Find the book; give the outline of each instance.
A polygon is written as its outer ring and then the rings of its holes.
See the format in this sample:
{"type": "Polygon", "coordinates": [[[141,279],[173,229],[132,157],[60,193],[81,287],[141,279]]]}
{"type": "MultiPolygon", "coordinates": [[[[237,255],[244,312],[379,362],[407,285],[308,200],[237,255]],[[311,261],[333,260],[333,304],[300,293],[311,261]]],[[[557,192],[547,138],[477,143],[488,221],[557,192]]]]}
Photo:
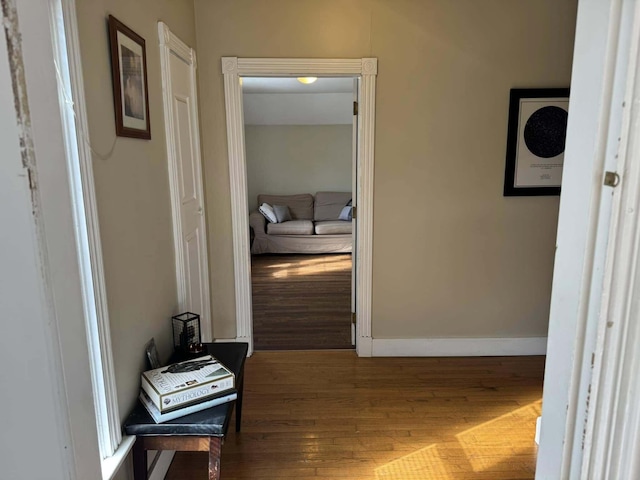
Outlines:
{"type": "Polygon", "coordinates": [[[164,413],[182,406],[198,403],[219,395],[224,392],[235,388],[235,374],[211,355],[207,355],[144,372],[141,377],[141,385],[142,389],[160,412],[164,413]]]}
{"type": "Polygon", "coordinates": [[[221,395],[208,400],[182,407],[162,413],[158,409],[143,389],[138,396],[141,402],[156,423],[162,423],[194,413],[238,399],[236,390],[223,393],[221,395]]]}

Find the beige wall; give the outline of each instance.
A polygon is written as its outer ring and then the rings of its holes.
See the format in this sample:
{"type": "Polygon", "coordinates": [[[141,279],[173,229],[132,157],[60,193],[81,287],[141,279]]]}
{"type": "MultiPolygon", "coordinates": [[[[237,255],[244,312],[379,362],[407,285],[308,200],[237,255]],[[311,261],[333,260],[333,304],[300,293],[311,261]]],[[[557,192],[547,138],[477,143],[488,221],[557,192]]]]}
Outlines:
{"type": "Polygon", "coordinates": [[[171,215],[163,116],[157,22],[161,19],[188,44],[195,46],[194,10],[192,0],[159,0],[113,1],[84,0],[76,3],[78,18],[91,143],[94,152],[93,161],[101,233],[120,415],[125,418],[137,399],[140,372],[145,366],[144,345],[151,337],[155,337],[161,355],[165,360],[172,350],[170,319],[177,307],[171,215]],[[109,45],[106,20],[111,13],[146,40],[151,133],[152,140],[129,139],[115,136],[109,45]]]}
{"type": "Polygon", "coordinates": [[[231,223],[223,93],[220,56],[271,57],[375,57],[379,58],[375,155],[373,267],[373,336],[379,338],[522,336],[546,335],[558,204],[558,197],[503,198],[502,194],[509,88],[514,87],[548,87],[569,85],[577,0],[432,0],[418,1],[384,0],[323,1],[195,0],[201,94],[201,112],[210,234],[215,332],[231,338],[235,333],[231,223]]]}
{"type": "Polygon", "coordinates": [[[352,125],[262,125],[260,126],[245,126],[245,136],[249,210],[257,210],[257,194],[278,194],[315,193],[319,191],[351,191],[352,161],[352,125]]]}

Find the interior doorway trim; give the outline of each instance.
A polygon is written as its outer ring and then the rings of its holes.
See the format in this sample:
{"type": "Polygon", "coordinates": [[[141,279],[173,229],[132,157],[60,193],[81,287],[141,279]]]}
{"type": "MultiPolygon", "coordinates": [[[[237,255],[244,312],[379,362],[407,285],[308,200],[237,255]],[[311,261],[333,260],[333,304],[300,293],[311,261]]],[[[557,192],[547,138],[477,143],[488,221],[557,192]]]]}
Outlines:
{"type": "Polygon", "coordinates": [[[249,342],[249,353],[253,351],[250,246],[249,241],[249,223],[247,207],[247,185],[241,76],[307,76],[330,77],[353,76],[360,78],[357,167],[358,166],[356,201],[358,220],[356,224],[357,234],[356,262],[356,307],[357,323],[356,350],[359,356],[372,356],[371,317],[372,275],[373,189],[375,116],[375,92],[377,69],[377,58],[345,59],[307,59],[222,57],[221,63],[224,82],[229,165],[230,175],[235,281],[237,341],[249,342]]]}

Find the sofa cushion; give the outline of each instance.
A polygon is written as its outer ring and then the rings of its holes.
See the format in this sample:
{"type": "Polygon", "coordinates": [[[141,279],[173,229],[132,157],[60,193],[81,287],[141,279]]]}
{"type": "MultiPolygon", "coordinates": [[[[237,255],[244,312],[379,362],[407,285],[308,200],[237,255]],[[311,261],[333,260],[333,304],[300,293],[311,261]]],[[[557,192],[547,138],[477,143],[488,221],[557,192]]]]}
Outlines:
{"type": "MultiPolygon", "coordinates": [[[[352,213],[353,207],[354,206],[350,205],[344,207],[339,215],[339,220],[351,221],[352,219],[352,213]]],[[[277,211],[276,214],[277,216],[277,211]]]]}
{"type": "Polygon", "coordinates": [[[275,215],[277,219],[277,223],[281,223],[283,222],[292,220],[291,213],[290,215],[289,207],[285,205],[274,205],[273,208],[275,215]]]}
{"type": "Polygon", "coordinates": [[[293,220],[280,223],[271,223],[267,224],[267,234],[278,235],[312,235],[314,230],[313,222],[310,220],[293,220]]]}
{"type": "Polygon", "coordinates": [[[280,205],[289,207],[290,214],[293,220],[312,220],[313,218],[314,200],[312,194],[280,195],[270,195],[260,194],[257,199],[260,206],[263,203],[267,203],[271,205],[280,205]]]}
{"type": "Polygon", "coordinates": [[[262,203],[259,208],[259,211],[269,222],[276,223],[278,222],[277,217],[274,210],[270,205],[266,203],[262,203]]]}
{"type": "Polygon", "coordinates": [[[342,210],[352,198],[351,192],[317,192],[315,197],[314,214],[313,218],[317,221],[338,220],[340,214],[342,210]]]}
{"type": "MultiPolygon", "coordinates": [[[[331,220],[329,221],[323,221],[315,222],[315,233],[318,235],[347,234],[352,234],[352,222],[340,220],[331,220]]],[[[271,224],[267,227],[269,227],[273,224],[271,224]]]]}

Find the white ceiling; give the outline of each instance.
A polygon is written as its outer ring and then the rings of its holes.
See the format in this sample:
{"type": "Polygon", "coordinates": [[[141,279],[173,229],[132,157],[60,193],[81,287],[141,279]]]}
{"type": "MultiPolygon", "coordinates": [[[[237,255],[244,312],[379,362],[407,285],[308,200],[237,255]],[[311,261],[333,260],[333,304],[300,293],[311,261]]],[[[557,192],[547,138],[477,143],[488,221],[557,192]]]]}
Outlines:
{"type": "Polygon", "coordinates": [[[348,93],[353,92],[354,83],[354,79],[350,77],[335,78],[319,77],[317,81],[311,84],[302,84],[295,78],[254,77],[242,77],[242,84],[243,93],[348,93]]]}

